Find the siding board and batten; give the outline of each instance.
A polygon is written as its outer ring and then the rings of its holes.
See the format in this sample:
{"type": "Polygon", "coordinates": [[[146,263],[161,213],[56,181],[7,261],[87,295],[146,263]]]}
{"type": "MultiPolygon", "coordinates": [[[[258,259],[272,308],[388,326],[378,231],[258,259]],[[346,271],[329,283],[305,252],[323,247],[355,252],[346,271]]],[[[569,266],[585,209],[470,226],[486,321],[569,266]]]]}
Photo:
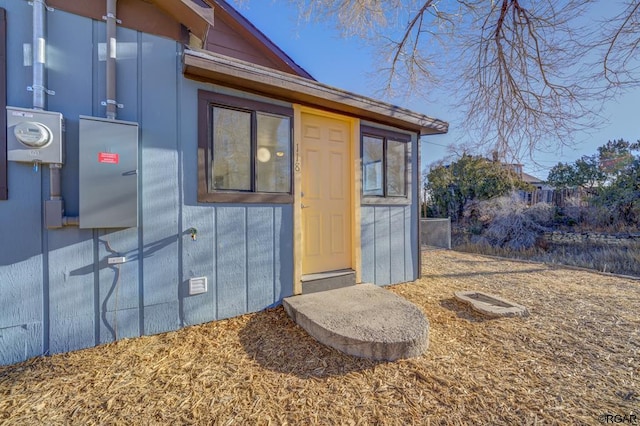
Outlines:
{"type": "MultiPolygon", "coordinates": [[[[370,282],[382,285],[413,281],[417,279],[419,267],[417,246],[418,240],[416,236],[418,231],[418,189],[415,183],[419,182],[418,169],[418,139],[416,134],[411,134],[410,138],[408,154],[410,160],[407,165],[407,198],[376,201],[371,201],[372,197],[366,197],[361,208],[362,250],[362,282],[370,282]]],[[[398,130],[369,122],[362,122],[363,126],[389,131],[398,130]]]]}
{"type": "MultiPolygon", "coordinates": [[[[268,90],[259,94],[186,78],[184,74],[182,30],[171,17],[170,38],[119,26],[117,32],[120,55],[117,60],[117,102],[125,106],[117,111],[118,119],[138,123],[138,228],[120,229],[44,228],[42,202],[49,198],[49,168],[41,166],[37,173],[30,164],[9,162],[6,167],[9,199],[0,202],[0,364],[16,363],[35,356],[77,350],[120,339],[175,330],[181,327],[221,319],[272,307],[299,288],[294,239],[301,199],[296,193],[292,204],[198,203],[198,90],[203,90],[293,108],[294,98],[271,99],[268,90]],[[207,277],[209,291],[189,296],[189,278],[207,277]],[[109,257],[126,257],[125,264],[108,264],[109,257]],[[190,229],[197,229],[197,240],[191,240],[190,229]]],[[[79,116],[105,117],[105,63],[100,53],[106,37],[105,22],[59,9],[47,15],[47,86],[57,94],[47,97],[47,109],[62,113],[65,120],[65,161],[62,170],[62,193],[67,217],[79,215],[79,150],[79,116]]],[[[413,192],[405,205],[358,205],[354,206],[354,243],[360,245],[353,258],[363,281],[383,285],[417,279],[417,193],[413,192]]],[[[23,44],[31,43],[32,9],[27,1],[0,0],[0,8],[6,9],[6,62],[0,49],[0,65],[6,64],[6,105],[29,108],[32,104],[30,68],[23,65],[23,44]]],[[[301,80],[311,81],[309,75],[272,47],[258,48],[246,44],[229,11],[219,10],[227,20],[210,33],[209,43],[216,43],[210,35],[225,34],[225,46],[252,61],[278,68],[301,80]]],[[[157,11],[153,3],[122,0],[124,14],[143,8],[153,8],[153,23],[161,22],[165,13],[157,11]]],[[[98,0],[90,0],[75,13],[98,13],[98,0]]],[[[355,157],[350,175],[360,179],[359,148],[353,147],[355,157]]],[[[417,159],[412,156],[411,182],[417,182],[417,159]]],[[[258,41],[266,42],[255,28],[244,26],[258,41]]],[[[349,184],[354,198],[359,196],[360,182],[349,184]]],[[[68,11],[75,3],[49,0],[68,11]]],[[[359,144],[359,130],[353,125],[352,143],[359,144]]],[[[411,142],[413,152],[418,152],[415,134],[411,142]]],[[[358,124],[357,113],[347,117],[358,124]]],[[[0,176],[5,171],[0,161],[0,176]]]]}
{"type": "MultiPolygon", "coordinates": [[[[44,178],[43,173],[34,173],[30,166],[24,165],[16,167],[16,163],[8,163],[7,168],[9,191],[9,199],[0,203],[0,299],[0,363],[9,364],[42,354],[45,336],[44,305],[45,277],[44,271],[42,217],[43,184],[44,178]]],[[[31,22],[31,8],[28,3],[5,0],[0,3],[0,7],[7,9],[7,82],[7,103],[11,105],[31,105],[32,98],[26,87],[30,85],[30,73],[24,72],[22,52],[23,42],[31,42],[31,25],[20,25],[20,23],[31,22]]]]}
{"type": "MultiPolygon", "coordinates": [[[[224,318],[271,306],[292,292],[292,261],[282,261],[280,252],[292,251],[291,207],[197,205],[194,194],[183,193],[197,190],[195,148],[197,89],[218,90],[215,86],[185,80],[181,74],[180,45],[172,40],[118,27],[118,40],[135,53],[118,60],[118,102],[125,106],[118,110],[118,118],[140,124],[140,228],[103,230],[69,228],[50,230],[42,228],[42,201],[48,198],[49,174],[47,166],[35,173],[29,164],[8,163],[11,197],[0,205],[0,364],[17,362],[44,353],[57,353],[89,347],[122,338],[174,330],[182,326],[224,318]],[[195,296],[186,296],[189,277],[208,276],[209,292],[195,296]],[[107,257],[126,256],[126,264],[108,265],[107,257]],[[191,241],[186,229],[198,228],[198,241],[191,241]],[[262,235],[257,240],[248,242],[255,231],[262,235]]],[[[59,67],[48,72],[48,84],[57,94],[48,98],[48,110],[61,112],[65,118],[65,160],[62,176],[66,215],[78,215],[78,115],[104,116],[105,108],[99,105],[105,94],[104,63],[97,52],[105,36],[105,24],[59,10],[48,15],[48,60],[59,67]]],[[[3,1],[14,24],[8,36],[8,105],[31,106],[31,95],[24,89],[31,84],[22,60],[22,44],[31,42],[31,8],[27,2],[3,1]]]]}

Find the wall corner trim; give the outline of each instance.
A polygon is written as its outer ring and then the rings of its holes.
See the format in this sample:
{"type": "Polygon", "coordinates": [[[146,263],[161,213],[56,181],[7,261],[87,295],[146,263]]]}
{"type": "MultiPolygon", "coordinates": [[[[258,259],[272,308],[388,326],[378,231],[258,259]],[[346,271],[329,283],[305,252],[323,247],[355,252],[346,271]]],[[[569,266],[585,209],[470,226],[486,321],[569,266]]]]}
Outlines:
{"type": "Polygon", "coordinates": [[[0,43],[0,128],[4,130],[0,134],[0,200],[8,200],[7,161],[7,149],[6,118],[7,95],[6,72],[6,20],[6,10],[0,7],[0,40],[3,40],[0,43]]]}

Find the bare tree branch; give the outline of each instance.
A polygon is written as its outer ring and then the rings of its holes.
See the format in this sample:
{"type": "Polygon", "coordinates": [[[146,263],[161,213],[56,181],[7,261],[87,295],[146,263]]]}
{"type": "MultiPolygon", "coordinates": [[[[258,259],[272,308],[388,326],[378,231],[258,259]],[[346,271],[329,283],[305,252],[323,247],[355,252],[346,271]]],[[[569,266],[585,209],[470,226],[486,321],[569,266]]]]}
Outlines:
{"type": "Polygon", "coordinates": [[[626,9],[609,22],[614,25],[613,29],[605,39],[607,49],[604,55],[603,66],[604,77],[612,86],[635,86],[640,85],[640,1],[636,0],[627,2],[626,9]]]}
{"type": "Polygon", "coordinates": [[[399,93],[427,98],[435,92],[444,93],[464,117],[462,125],[477,153],[486,154],[492,151],[507,160],[518,160],[539,151],[571,145],[577,132],[593,128],[603,120],[599,114],[602,103],[625,87],[640,84],[640,0],[290,0],[297,4],[306,19],[333,20],[345,35],[357,35],[379,50],[378,76],[384,76],[383,84],[384,96],[391,97],[399,93]],[[602,31],[594,30],[593,19],[584,14],[603,1],[610,10],[623,4],[624,8],[602,31]],[[588,66],[598,48],[602,50],[597,68],[588,66]]]}

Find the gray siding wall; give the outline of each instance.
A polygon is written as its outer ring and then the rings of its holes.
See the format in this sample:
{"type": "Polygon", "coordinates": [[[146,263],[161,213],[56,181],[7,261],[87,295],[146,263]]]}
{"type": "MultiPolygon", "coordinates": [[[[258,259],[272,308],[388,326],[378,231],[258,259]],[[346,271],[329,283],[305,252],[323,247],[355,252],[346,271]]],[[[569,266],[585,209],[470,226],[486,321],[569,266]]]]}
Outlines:
{"type": "MultiPolygon", "coordinates": [[[[404,205],[361,205],[361,239],[362,281],[382,285],[394,284],[416,280],[419,276],[418,249],[418,207],[419,203],[418,184],[418,138],[414,135],[411,142],[411,159],[408,171],[412,183],[407,190],[411,192],[410,204],[404,205]]],[[[390,130],[401,131],[389,127],[385,127],[363,122],[363,124],[373,127],[379,127],[390,130]]]]}
{"type": "MultiPolygon", "coordinates": [[[[170,40],[119,28],[118,91],[117,100],[124,105],[117,118],[140,123],[139,170],[139,228],[111,230],[47,229],[42,226],[42,202],[49,197],[49,172],[46,166],[35,172],[29,164],[8,163],[9,201],[0,201],[0,364],[9,364],[43,354],[51,354],[89,347],[119,339],[174,330],[182,326],[229,317],[266,308],[292,293],[292,207],[263,205],[206,205],[197,203],[197,89],[228,91],[182,78],[179,45],[170,40]],[[188,279],[197,276],[207,276],[210,290],[202,295],[188,296],[188,279]],[[126,264],[107,265],[108,256],[127,256],[126,264]],[[194,226],[198,231],[197,241],[192,241],[187,230],[194,226]]],[[[62,174],[66,215],[78,216],[78,115],[104,116],[105,66],[98,56],[98,45],[105,40],[105,24],[59,11],[48,13],[48,88],[57,92],[48,98],[48,109],[64,114],[66,127],[65,163],[62,174]]],[[[26,1],[0,0],[0,7],[7,8],[8,106],[31,107],[32,99],[26,87],[31,85],[31,68],[23,66],[22,43],[31,43],[31,8],[26,1]]]]}

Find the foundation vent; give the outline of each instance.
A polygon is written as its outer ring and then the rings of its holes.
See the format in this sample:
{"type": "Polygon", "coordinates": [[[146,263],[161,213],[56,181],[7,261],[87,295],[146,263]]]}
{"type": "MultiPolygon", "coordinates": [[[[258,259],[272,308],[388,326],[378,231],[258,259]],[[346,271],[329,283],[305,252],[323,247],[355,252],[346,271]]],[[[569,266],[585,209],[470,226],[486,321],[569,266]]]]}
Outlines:
{"type": "Polygon", "coordinates": [[[189,295],[195,295],[205,293],[207,292],[207,277],[195,277],[189,279],[189,295]]]}

